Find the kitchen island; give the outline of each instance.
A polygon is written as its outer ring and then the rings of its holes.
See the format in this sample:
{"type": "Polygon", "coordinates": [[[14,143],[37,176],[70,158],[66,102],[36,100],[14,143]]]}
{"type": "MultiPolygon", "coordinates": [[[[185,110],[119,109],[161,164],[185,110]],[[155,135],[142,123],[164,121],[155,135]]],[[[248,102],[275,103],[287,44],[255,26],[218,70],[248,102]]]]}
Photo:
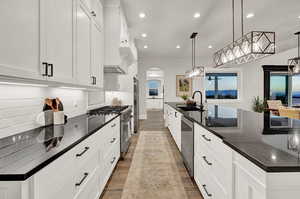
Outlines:
{"type": "MultiPolygon", "coordinates": [[[[194,123],[194,178],[205,198],[228,198],[253,199],[260,198],[268,199],[299,198],[300,190],[300,159],[299,159],[300,147],[300,121],[283,117],[275,116],[269,113],[257,113],[223,106],[213,105],[209,105],[205,106],[205,111],[184,111],[179,107],[183,105],[179,103],[166,103],[165,112],[166,126],[171,127],[173,132],[176,125],[172,123],[172,113],[186,118],[194,123]]],[[[178,133],[181,129],[177,130],[177,138],[180,137],[178,133]]]]}

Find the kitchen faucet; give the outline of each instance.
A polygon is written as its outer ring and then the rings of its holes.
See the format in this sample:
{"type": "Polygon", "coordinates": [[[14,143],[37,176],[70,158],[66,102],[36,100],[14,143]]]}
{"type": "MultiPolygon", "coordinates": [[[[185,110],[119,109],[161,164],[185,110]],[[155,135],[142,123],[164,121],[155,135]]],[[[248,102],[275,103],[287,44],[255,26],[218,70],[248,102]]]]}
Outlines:
{"type": "Polygon", "coordinates": [[[197,92],[196,90],[193,94],[192,99],[194,100],[195,95],[196,93],[200,93],[200,97],[201,95],[200,100],[200,107],[199,105],[200,110],[203,110],[204,107],[202,102],[202,98],[203,96],[201,91],[199,89],[197,92]]]}

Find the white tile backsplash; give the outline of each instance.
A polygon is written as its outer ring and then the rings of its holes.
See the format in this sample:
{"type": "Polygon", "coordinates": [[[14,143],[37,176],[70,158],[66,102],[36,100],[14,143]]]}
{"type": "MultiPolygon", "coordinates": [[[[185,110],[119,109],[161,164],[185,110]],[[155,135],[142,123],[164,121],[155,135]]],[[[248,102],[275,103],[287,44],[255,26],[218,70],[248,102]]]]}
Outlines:
{"type": "Polygon", "coordinates": [[[36,116],[42,111],[44,100],[47,97],[53,98],[58,97],[63,101],[65,114],[70,118],[78,115],[86,113],[87,107],[87,91],[55,88],[49,88],[31,87],[8,85],[0,85],[0,138],[19,133],[28,130],[41,126],[36,122],[36,116]]]}

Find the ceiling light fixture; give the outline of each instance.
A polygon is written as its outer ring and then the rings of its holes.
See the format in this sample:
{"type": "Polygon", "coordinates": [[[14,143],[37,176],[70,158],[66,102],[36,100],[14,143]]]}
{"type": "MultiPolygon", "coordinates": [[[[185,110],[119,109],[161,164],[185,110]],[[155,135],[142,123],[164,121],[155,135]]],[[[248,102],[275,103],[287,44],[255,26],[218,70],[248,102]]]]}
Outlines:
{"type": "Polygon", "coordinates": [[[246,15],[246,18],[250,19],[248,18],[253,18],[255,16],[254,13],[250,13],[246,15]]]}
{"type": "Polygon", "coordinates": [[[219,67],[226,64],[230,63],[241,64],[250,62],[264,57],[270,55],[275,54],[275,32],[261,31],[252,31],[244,35],[243,4],[243,0],[241,0],[241,29],[242,37],[236,40],[235,39],[235,15],[234,0],[232,0],[232,17],[233,39],[232,43],[226,46],[220,50],[214,53],[213,57],[213,61],[214,61],[216,65],[215,67],[219,67]]]}
{"type": "Polygon", "coordinates": [[[192,70],[189,70],[185,72],[185,75],[187,78],[202,77],[205,75],[204,67],[202,66],[196,66],[196,59],[195,61],[196,55],[196,37],[198,33],[196,32],[194,32],[190,37],[190,38],[192,41],[192,70]]]}
{"type": "Polygon", "coordinates": [[[194,18],[198,18],[202,15],[198,12],[197,12],[194,14],[194,18]]]}
{"type": "Polygon", "coordinates": [[[298,19],[300,19],[300,15],[299,14],[298,19]]]}
{"type": "Polygon", "coordinates": [[[298,32],[294,34],[298,36],[298,56],[294,58],[289,59],[288,62],[288,68],[291,75],[300,74],[300,32],[298,32]]]}
{"type": "Polygon", "coordinates": [[[209,45],[208,48],[211,49],[212,49],[212,45],[209,45]]]}
{"type": "Polygon", "coordinates": [[[139,14],[139,17],[143,19],[144,18],[146,17],[146,14],[142,12],[139,14]]]}
{"type": "Polygon", "coordinates": [[[147,49],[148,47],[148,45],[144,45],[144,49],[147,49]]]}
{"type": "Polygon", "coordinates": [[[145,38],[147,37],[147,34],[145,33],[144,32],[141,36],[145,38]]]}
{"type": "Polygon", "coordinates": [[[176,48],[179,49],[181,48],[180,45],[177,45],[176,48]]]}

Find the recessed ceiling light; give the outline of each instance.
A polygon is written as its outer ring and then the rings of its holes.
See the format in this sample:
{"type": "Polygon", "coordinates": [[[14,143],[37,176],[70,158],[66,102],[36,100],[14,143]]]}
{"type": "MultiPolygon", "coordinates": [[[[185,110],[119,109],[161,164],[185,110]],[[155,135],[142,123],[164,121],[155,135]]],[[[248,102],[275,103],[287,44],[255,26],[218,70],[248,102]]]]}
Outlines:
{"type": "Polygon", "coordinates": [[[255,16],[254,13],[249,13],[246,15],[246,19],[247,17],[248,19],[254,17],[255,16]]]}
{"type": "Polygon", "coordinates": [[[300,19],[300,15],[299,14],[298,19],[300,19]]]}
{"type": "Polygon", "coordinates": [[[146,16],[146,14],[142,12],[139,14],[140,19],[141,18],[145,18],[146,16]]]}
{"type": "Polygon", "coordinates": [[[148,47],[148,45],[144,45],[144,49],[147,49],[148,47]]]}
{"type": "Polygon", "coordinates": [[[177,45],[176,48],[179,49],[182,47],[179,45],[177,45]]]}
{"type": "Polygon", "coordinates": [[[141,36],[145,38],[147,37],[147,34],[145,33],[144,32],[141,36]]]}
{"type": "Polygon", "coordinates": [[[198,18],[202,15],[198,12],[194,14],[194,18],[198,18]]]}
{"type": "Polygon", "coordinates": [[[209,45],[208,48],[211,49],[212,49],[212,45],[209,45]]]}

